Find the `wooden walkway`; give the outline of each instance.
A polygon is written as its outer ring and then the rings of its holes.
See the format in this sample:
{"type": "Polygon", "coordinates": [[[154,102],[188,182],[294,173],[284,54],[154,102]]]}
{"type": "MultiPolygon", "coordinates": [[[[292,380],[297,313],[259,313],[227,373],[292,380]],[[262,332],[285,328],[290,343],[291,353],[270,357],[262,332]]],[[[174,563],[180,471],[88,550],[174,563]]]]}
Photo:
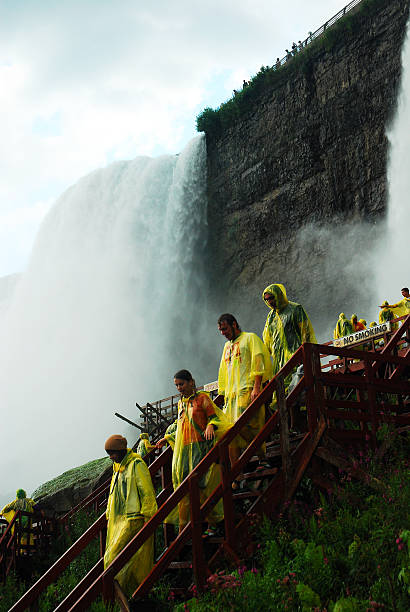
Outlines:
{"type": "MultiPolygon", "coordinates": [[[[174,492],[171,480],[172,453],[169,448],[154,458],[149,467],[152,478],[160,480],[162,486],[157,498],[159,510],[127,545],[105,571],[102,558],[55,610],[85,611],[101,593],[108,600],[117,600],[123,610],[129,610],[129,604],[114,579],[119,570],[127,563],[143,543],[160,528],[164,528],[165,546],[159,554],[153,569],[131,597],[134,601],[145,597],[165,572],[174,568],[192,570],[192,579],[199,591],[204,587],[207,577],[224,557],[232,564],[239,565],[244,557],[251,538],[249,526],[254,514],[272,516],[282,511],[297,489],[304,474],[308,473],[317,486],[329,491],[333,485],[329,476],[336,466],[378,490],[383,484],[371,478],[354,460],[356,452],[367,446],[374,450],[378,447],[377,431],[385,423],[398,435],[410,427],[410,316],[407,316],[398,330],[385,336],[384,348],[376,350],[365,341],[366,347],[339,348],[329,345],[304,344],[254,401],[236,423],[214,447],[174,492]],[[232,467],[229,461],[228,446],[263,404],[270,405],[264,427],[252,441],[232,467]],[[204,544],[202,533],[206,515],[219,500],[223,501],[225,517],[222,536],[204,544]],[[171,527],[162,527],[165,518],[188,493],[190,497],[191,519],[180,534],[176,535],[171,527]],[[201,506],[199,500],[199,480],[215,461],[221,466],[222,482],[201,506]],[[262,471],[255,470],[255,453],[263,443],[267,444],[270,468],[262,471]],[[301,364],[304,369],[303,377],[290,393],[285,392],[285,378],[301,364]],[[298,432],[289,432],[289,416],[292,411],[298,432]],[[243,482],[244,488],[232,490],[232,482],[237,479],[243,482]],[[187,544],[191,539],[190,558],[186,559],[187,544]]],[[[104,513],[10,610],[15,612],[25,610],[34,604],[47,586],[58,578],[71,561],[96,537],[100,538],[102,556],[105,542],[106,518],[104,513]]],[[[102,488],[82,505],[102,504],[107,493],[102,488]]]]}

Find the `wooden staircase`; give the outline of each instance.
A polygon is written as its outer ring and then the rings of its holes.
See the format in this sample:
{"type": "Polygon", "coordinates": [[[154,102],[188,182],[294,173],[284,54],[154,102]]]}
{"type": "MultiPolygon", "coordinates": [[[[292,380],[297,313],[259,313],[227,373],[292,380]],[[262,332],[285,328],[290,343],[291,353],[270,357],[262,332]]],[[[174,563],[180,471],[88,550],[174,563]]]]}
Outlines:
{"type": "MultiPolygon", "coordinates": [[[[337,467],[377,489],[383,486],[358,465],[356,451],[368,446],[375,452],[382,452],[376,435],[380,426],[386,424],[394,436],[410,428],[410,315],[396,331],[385,336],[385,347],[368,351],[324,345],[304,344],[274,378],[265,387],[240,418],[174,492],[171,477],[172,452],[169,448],[157,456],[149,466],[152,479],[161,481],[161,490],[157,497],[159,510],[142,528],[104,571],[102,558],[57,607],[58,611],[85,611],[101,593],[106,600],[117,600],[122,610],[129,610],[133,603],[143,599],[165,572],[175,569],[190,570],[198,592],[204,588],[207,578],[224,559],[235,566],[241,564],[251,540],[250,524],[254,515],[273,516],[280,513],[295,493],[303,476],[307,473],[321,490],[330,490],[333,485],[328,475],[337,467]],[[128,600],[115,581],[116,574],[131,558],[143,543],[160,528],[164,529],[165,549],[157,552],[158,557],[153,569],[128,600]],[[232,467],[229,460],[229,445],[263,404],[272,408],[267,414],[265,426],[252,441],[232,467]],[[188,493],[190,497],[191,520],[179,534],[174,534],[172,526],[163,526],[164,519],[188,493]],[[221,537],[204,540],[202,534],[206,515],[221,498],[224,506],[224,520],[221,537]],[[221,483],[200,506],[198,482],[214,462],[220,463],[221,483]],[[284,381],[298,366],[304,364],[304,375],[295,388],[287,395],[284,381]],[[270,469],[255,470],[256,452],[266,442],[270,469]],[[298,432],[289,432],[289,411],[297,414],[298,432]],[[239,478],[244,487],[233,491],[231,482],[239,478]],[[188,541],[193,555],[186,559],[188,541]]],[[[33,605],[46,587],[58,578],[71,561],[96,537],[100,538],[102,555],[104,550],[106,522],[104,513],[10,610],[15,612],[24,610],[33,605]]]]}

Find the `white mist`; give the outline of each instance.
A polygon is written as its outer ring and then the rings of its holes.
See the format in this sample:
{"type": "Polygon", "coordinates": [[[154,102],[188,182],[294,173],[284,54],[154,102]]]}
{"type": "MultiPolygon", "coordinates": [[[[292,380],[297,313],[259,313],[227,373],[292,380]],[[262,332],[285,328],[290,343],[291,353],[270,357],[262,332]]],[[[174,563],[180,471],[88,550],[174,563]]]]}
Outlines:
{"type": "Polygon", "coordinates": [[[390,303],[394,303],[402,299],[400,290],[403,286],[410,287],[409,255],[410,235],[410,172],[409,168],[410,158],[410,21],[407,25],[407,32],[402,51],[402,74],[399,92],[397,111],[388,134],[390,146],[388,169],[388,205],[385,236],[376,247],[376,254],[374,267],[377,272],[376,280],[378,305],[386,298],[390,303]]]}
{"type": "Polygon", "coordinates": [[[67,469],[103,455],[104,440],[112,433],[130,434],[131,442],[138,434],[113,415],[116,410],[136,420],[135,401],[142,403],[163,397],[173,390],[172,375],[178,368],[187,367],[206,376],[208,352],[197,348],[205,344],[206,312],[206,291],[201,270],[203,250],[206,246],[206,155],[204,138],[198,137],[189,143],[180,155],[115,163],[82,179],[60,197],[41,227],[28,268],[17,287],[12,301],[0,322],[0,393],[3,415],[0,437],[1,458],[1,492],[14,492],[18,486],[30,490],[67,469]]]}

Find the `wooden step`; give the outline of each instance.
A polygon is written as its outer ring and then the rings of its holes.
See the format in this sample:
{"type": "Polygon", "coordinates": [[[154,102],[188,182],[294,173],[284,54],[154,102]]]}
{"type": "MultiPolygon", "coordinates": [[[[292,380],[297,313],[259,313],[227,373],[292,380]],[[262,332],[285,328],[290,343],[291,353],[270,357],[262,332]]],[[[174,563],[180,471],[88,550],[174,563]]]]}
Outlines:
{"type": "Polygon", "coordinates": [[[234,500],[259,497],[263,494],[261,493],[263,492],[251,490],[247,490],[239,493],[234,493],[233,496],[234,500]]]}
{"type": "Polygon", "coordinates": [[[175,570],[184,569],[192,569],[192,560],[187,560],[189,561],[175,561],[170,563],[168,567],[170,568],[168,569],[177,569],[175,570]]]}
{"type": "Polygon", "coordinates": [[[254,471],[254,472],[245,473],[242,475],[240,480],[259,480],[263,478],[275,476],[278,471],[278,468],[274,467],[276,468],[268,468],[254,471]]]}

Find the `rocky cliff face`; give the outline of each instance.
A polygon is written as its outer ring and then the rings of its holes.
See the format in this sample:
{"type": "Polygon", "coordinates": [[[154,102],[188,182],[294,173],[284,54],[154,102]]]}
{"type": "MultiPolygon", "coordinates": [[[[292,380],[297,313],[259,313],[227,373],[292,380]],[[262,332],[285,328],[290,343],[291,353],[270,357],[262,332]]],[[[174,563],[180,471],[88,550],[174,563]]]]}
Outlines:
{"type": "Polygon", "coordinates": [[[305,304],[323,338],[330,335],[330,325],[341,310],[356,311],[372,320],[378,310],[371,305],[371,271],[365,255],[382,236],[379,226],[386,209],[387,191],[386,173],[388,150],[386,132],[395,110],[401,71],[401,52],[409,11],[409,0],[386,0],[370,13],[365,6],[355,13],[354,30],[347,22],[344,34],[331,44],[317,44],[309,60],[300,71],[289,71],[289,78],[263,92],[245,117],[218,135],[207,134],[210,247],[210,273],[215,291],[214,298],[219,310],[237,312],[248,330],[261,331],[266,310],[260,298],[261,290],[271,282],[283,282],[287,288],[289,298],[305,304]]]}

